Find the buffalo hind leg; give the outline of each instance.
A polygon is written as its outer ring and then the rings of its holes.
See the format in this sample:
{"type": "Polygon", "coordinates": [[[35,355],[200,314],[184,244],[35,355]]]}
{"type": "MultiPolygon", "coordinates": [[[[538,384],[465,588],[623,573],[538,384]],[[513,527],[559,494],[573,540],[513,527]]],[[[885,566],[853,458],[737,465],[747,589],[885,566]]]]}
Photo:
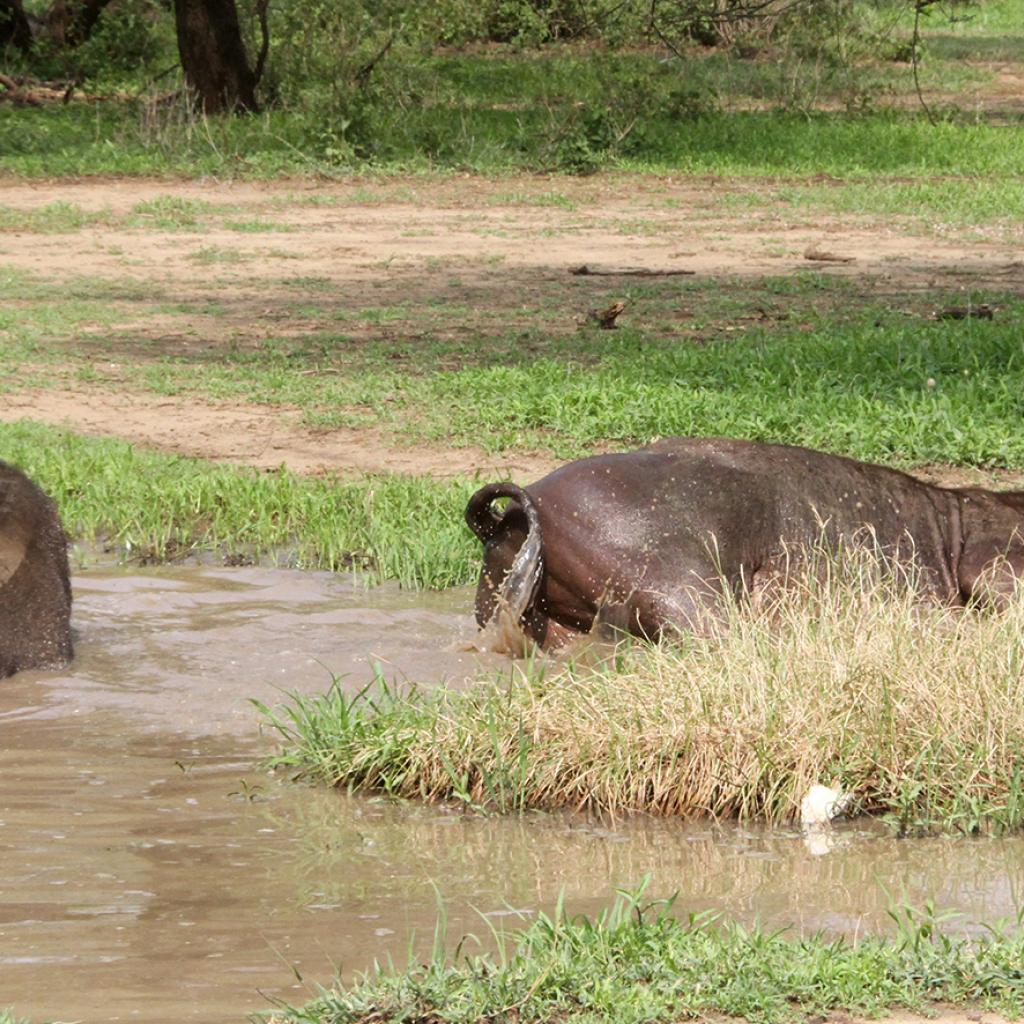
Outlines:
{"type": "Polygon", "coordinates": [[[621,634],[630,634],[654,641],[675,633],[706,633],[711,621],[721,617],[722,587],[716,580],[670,591],[648,588],[635,590],[624,602],[604,602],[598,612],[597,620],[603,630],[621,634]]]}

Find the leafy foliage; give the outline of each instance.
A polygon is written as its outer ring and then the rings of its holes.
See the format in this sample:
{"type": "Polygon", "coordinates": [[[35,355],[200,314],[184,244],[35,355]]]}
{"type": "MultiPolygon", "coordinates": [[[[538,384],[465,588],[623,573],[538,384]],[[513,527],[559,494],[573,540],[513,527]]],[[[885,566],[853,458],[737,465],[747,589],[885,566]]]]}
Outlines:
{"type": "MultiPolygon", "coordinates": [[[[72,82],[85,93],[119,90],[115,104],[82,111],[93,144],[114,145],[122,170],[156,169],[160,162],[131,166],[139,141],[163,161],[178,165],[184,152],[205,144],[219,173],[252,167],[254,149],[264,174],[286,167],[322,171],[374,162],[498,168],[515,165],[584,174],[628,158],[674,161],[694,122],[709,121],[730,132],[743,112],[764,107],[808,114],[826,107],[864,115],[915,93],[906,58],[916,56],[926,87],[948,90],[991,73],[963,63],[974,31],[981,57],[986,32],[1004,29],[1003,0],[962,15],[929,5],[922,40],[911,36],[910,0],[868,0],[839,4],[749,4],[746,0],[661,0],[653,5],[637,0],[443,0],[439,4],[359,0],[285,0],[269,8],[270,48],[260,98],[272,115],[246,128],[198,120],[182,101],[171,13],[153,0],[114,0],[87,41],[72,49],[38,44],[31,58],[14,58],[26,73],[72,82]]],[[[251,55],[259,48],[261,0],[243,0],[240,9],[251,55]]],[[[40,137],[54,133],[50,111],[20,111],[40,137]]],[[[1000,38],[1021,59],[1020,32],[1008,27],[1000,38]]],[[[69,153],[59,132],[48,153],[69,153]]]]}

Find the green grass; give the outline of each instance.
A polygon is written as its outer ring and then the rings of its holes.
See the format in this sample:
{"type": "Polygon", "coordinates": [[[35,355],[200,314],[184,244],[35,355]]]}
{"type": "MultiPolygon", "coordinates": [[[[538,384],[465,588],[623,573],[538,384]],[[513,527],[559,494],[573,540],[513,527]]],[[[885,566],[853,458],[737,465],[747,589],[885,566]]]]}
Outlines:
{"type": "Polygon", "coordinates": [[[151,200],[138,202],[133,208],[128,223],[133,226],[153,230],[173,231],[178,230],[198,230],[203,224],[200,218],[214,210],[214,205],[204,201],[168,195],[163,195],[151,200]]]}
{"type": "Polygon", "coordinates": [[[76,204],[63,201],[56,201],[28,210],[0,205],[0,232],[21,232],[47,234],[58,234],[75,232],[86,226],[111,219],[109,213],[86,211],[76,204]]]}
{"type": "Polygon", "coordinates": [[[392,578],[407,586],[439,588],[470,581],[477,573],[478,545],[461,522],[465,502],[475,485],[468,481],[444,483],[400,476],[370,477],[353,482],[303,478],[283,470],[269,473],[149,452],[118,441],[90,439],[25,421],[0,427],[0,458],[21,467],[57,501],[66,531],[75,539],[110,543],[131,559],[174,559],[199,549],[246,553],[281,552],[284,559],[302,566],[358,570],[369,579],[392,578]]]}
{"type": "MultiPolygon", "coordinates": [[[[630,444],[662,435],[717,434],[803,444],[869,459],[909,464],[932,461],[1001,466],[1024,465],[1024,442],[1018,428],[1024,390],[1019,302],[1011,302],[995,321],[931,322],[875,307],[850,310],[848,318],[816,312],[803,294],[774,296],[778,307],[794,309],[790,321],[769,327],[747,324],[743,334],[722,334],[700,346],[677,336],[630,329],[555,337],[537,331],[497,344],[465,353],[463,368],[401,372],[400,344],[388,347],[388,368],[369,362],[346,378],[297,379],[256,359],[244,386],[226,370],[211,370],[206,385],[217,393],[241,395],[244,387],[264,400],[364,407],[388,427],[436,441],[474,442],[492,450],[522,447],[545,447],[564,457],[579,454],[595,443],[630,444]]],[[[416,350],[412,366],[436,366],[457,349],[458,342],[416,350]]],[[[323,339],[327,359],[346,357],[323,339]]],[[[373,360],[373,350],[359,349],[353,360],[373,360]]]]}
{"type": "MultiPolygon", "coordinates": [[[[1024,215],[1024,176],[992,177],[905,181],[850,182],[827,185],[782,185],[771,191],[776,205],[772,212],[778,217],[780,207],[798,209],[806,207],[860,215],[874,220],[880,217],[894,217],[908,224],[920,223],[929,231],[950,234],[954,228],[961,234],[964,227],[1003,224],[1013,234],[1019,236],[1024,215]]],[[[722,205],[764,208],[765,195],[741,194],[725,197],[722,205]]]]}
{"type": "MultiPolygon", "coordinates": [[[[10,296],[21,300],[0,314],[0,361],[12,382],[29,372],[34,380],[61,380],[83,360],[102,384],[104,357],[117,364],[117,385],[161,393],[296,407],[309,423],[360,422],[400,437],[448,445],[477,444],[492,452],[534,448],[569,459],[600,446],[627,447],[669,435],[723,435],[798,444],[903,466],[932,462],[999,467],[1024,467],[1024,344],[1020,329],[1024,307],[1019,297],[991,292],[898,295],[887,301],[862,292],[863,285],[812,274],[753,282],[724,279],[630,285],[616,293],[630,300],[619,331],[575,330],[565,315],[566,284],[554,281],[530,292],[525,303],[515,289],[488,295],[481,310],[456,288],[432,302],[353,306],[319,277],[302,286],[314,301],[287,300],[297,333],[223,344],[192,358],[163,353],[159,341],[113,329],[114,324],[158,314],[244,317],[248,306],[235,304],[224,289],[170,306],[139,284],[86,279],[58,284],[11,274],[10,296]],[[929,320],[933,310],[969,299],[999,305],[994,320],[929,320]],[[503,318],[507,311],[524,325],[511,333],[503,318]],[[124,358],[126,350],[146,354],[143,361],[124,358]],[[328,326],[341,319],[346,334],[328,326]]],[[[225,254],[203,249],[194,259],[219,263],[225,254]]],[[[588,305],[598,306],[608,292],[592,292],[588,305]]]]}
{"type": "Polygon", "coordinates": [[[979,939],[953,938],[941,930],[942,916],[930,907],[896,914],[902,930],[895,940],[866,936],[852,943],[819,936],[798,940],[776,933],[721,923],[712,915],[671,916],[671,902],[646,900],[643,888],[621,892],[613,906],[595,918],[569,917],[559,905],[552,915],[541,914],[524,932],[513,937],[494,934],[498,953],[444,955],[444,918],[439,922],[434,952],[427,962],[404,970],[382,966],[347,985],[324,990],[304,1007],[280,1007],[270,1018],[278,1024],[358,1024],[427,1021],[473,1024],[482,1020],[516,1024],[522,1021],[633,1024],[666,1024],[723,1015],[761,1024],[801,1021],[839,1011],[875,1018],[896,1007],[928,1014],[939,1003],[988,1009],[1014,1017],[1024,1012],[1024,987],[1019,968],[1024,949],[1022,935],[998,933],[979,939]]]}
{"type": "Polygon", "coordinates": [[[574,211],[578,208],[578,203],[574,200],[560,192],[552,191],[532,194],[512,191],[495,195],[486,201],[492,205],[506,205],[549,208],[557,208],[574,211]]]}
{"type": "MultiPolygon", "coordinates": [[[[568,169],[615,165],[632,169],[725,175],[797,177],[820,173],[857,178],[885,175],[1017,175],[1024,162],[1022,134],[1009,127],[945,122],[932,127],[921,115],[890,113],[857,117],[751,111],[708,115],[697,120],[654,114],[630,135],[631,145],[609,150],[600,129],[540,106],[528,110],[440,106],[381,112],[373,134],[382,150],[372,167],[407,171],[472,170],[490,173],[517,170],[568,169]]],[[[0,109],[0,172],[25,177],[102,174],[273,177],[281,175],[336,174],[367,166],[359,160],[323,148],[321,118],[282,111],[210,123],[203,132],[169,125],[158,141],[138,129],[133,108],[112,103],[76,104],[56,107],[0,109]]]]}
{"type": "MultiPolygon", "coordinates": [[[[943,16],[946,12],[939,10],[937,15],[923,19],[923,32],[925,56],[942,64],[966,60],[985,61],[1024,62],[1024,27],[1019,10],[1014,5],[997,2],[988,2],[948,8],[957,16],[955,22],[943,16]]],[[[909,8],[904,20],[909,27],[910,19],[909,8]]]]}
{"type": "Polygon", "coordinates": [[[937,831],[962,833],[1019,831],[1024,825],[1024,711],[1020,702],[1024,593],[1000,614],[973,611],[954,618],[948,610],[919,602],[908,580],[881,573],[869,552],[850,553],[769,601],[767,609],[731,604],[698,635],[685,635],[657,646],[629,645],[562,663],[527,663],[506,679],[483,680],[468,691],[397,692],[379,684],[353,697],[335,684],[323,697],[296,697],[276,710],[258,705],[285,743],[276,763],[328,784],[501,811],[580,809],[611,815],[639,812],[678,817],[779,821],[798,819],[802,799],[814,783],[839,781],[859,811],[884,816],[900,835],[937,831]]]}
{"type": "Polygon", "coordinates": [[[189,254],[188,258],[200,264],[207,265],[245,262],[260,258],[256,253],[246,253],[236,250],[213,245],[201,247],[189,254]]]}
{"type": "Polygon", "coordinates": [[[400,392],[404,404],[444,411],[444,418],[426,413],[423,431],[427,437],[471,438],[490,448],[544,443],[563,455],[595,442],[629,443],[658,436],[708,434],[796,443],[864,458],[908,464],[932,461],[1003,466],[1024,465],[1024,440],[1018,426],[1024,407],[1024,347],[1019,330],[1019,304],[1002,322],[925,322],[890,313],[883,322],[819,323],[810,331],[750,329],[741,337],[702,345],[656,342],[638,332],[624,330],[589,343],[596,360],[581,368],[574,360],[544,357],[441,373],[401,383],[400,392]]]}
{"type": "MultiPolygon", "coordinates": [[[[337,173],[344,170],[559,170],[579,173],[614,165],[742,175],[1017,174],[1022,164],[1020,133],[966,122],[972,118],[1019,122],[1020,112],[998,92],[987,95],[996,59],[1017,68],[1024,59],[1024,38],[1016,0],[987,0],[980,5],[935,6],[923,20],[923,59],[917,71],[943,122],[932,127],[917,107],[911,67],[893,57],[906,52],[911,30],[908,5],[848,4],[851,19],[841,26],[812,12],[752,46],[706,50],[683,41],[673,54],[651,37],[649,19],[634,11],[618,29],[596,14],[583,41],[530,46],[531,29],[513,45],[476,46],[489,20],[539,24],[549,15],[498,4],[490,16],[474,11],[475,30],[454,12],[413,12],[365,90],[349,90],[352,73],[388,34],[374,16],[350,39],[345,23],[326,11],[323,33],[308,35],[287,8],[273,12],[269,67],[275,101],[263,115],[205,120],[184,102],[153,97],[153,75],[172,92],[179,83],[165,75],[176,63],[172,19],[162,11],[147,28],[149,54],[122,66],[101,48],[80,69],[83,94],[134,94],[138,99],[75,99],[68,104],[0,108],[0,171],[23,176],[172,174],[264,177],[337,173]],[[983,114],[975,110],[977,96],[988,98],[983,114]]],[[[69,73],[67,69],[38,53],[36,71],[43,79],[69,73]]]]}
{"type": "Polygon", "coordinates": [[[228,230],[245,233],[258,233],[291,232],[298,230],[294,225],[256,218],[245,220],[225,220],[222,225],[228,230]]]}

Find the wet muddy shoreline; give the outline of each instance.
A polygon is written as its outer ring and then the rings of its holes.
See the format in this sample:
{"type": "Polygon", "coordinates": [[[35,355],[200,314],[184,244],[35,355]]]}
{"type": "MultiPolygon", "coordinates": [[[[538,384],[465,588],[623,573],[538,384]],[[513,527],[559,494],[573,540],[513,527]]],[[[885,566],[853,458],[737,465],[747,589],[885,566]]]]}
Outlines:
{"type": "Polygon", "coordinates": [[[78,659],[69,673],[23,673],[0,686],[0,994],[17,1015],[87,1021],[210,1022],[240,1019],[278,999],[301,1003],[338,971],[346,978],[389,956],[404,964],[412,932],[420,955],[430,949],[440,896],[448,914],[450,942],[550,910],[561,892],[570,911],[597,912],[615,893],[651,874],[651,895],[678,893],[678,912],[714,910],[745,922],[851,936],[892,927],[886,913],[893,899],[959,910],[966,926],[1012,916],[1024,895],[1024,840],[894,840],[882,828],[857,822],[843,828],[828,853],[809,849],[800,833],[639,818],[610,824],[560,814],[488,819],[459,811],[313,789],[261,771],[258,761],[274,748],[248,698],[274,702],[282,690],[323,691],[334,672],[355,689],[372,678],[375,660],[389,679],[459,682],[508,663],[462,650],[472,636],[471,593],[413,594],[390,587],[369,591],[333,574],[252,568],[166,568],[82,571],[75,576],[78,659]]]}

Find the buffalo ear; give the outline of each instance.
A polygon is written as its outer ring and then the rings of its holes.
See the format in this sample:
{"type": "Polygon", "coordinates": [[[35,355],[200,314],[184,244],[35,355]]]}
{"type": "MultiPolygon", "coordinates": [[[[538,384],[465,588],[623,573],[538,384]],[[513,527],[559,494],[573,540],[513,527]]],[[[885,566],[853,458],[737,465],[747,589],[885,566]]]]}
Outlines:
{"type": "Polygon", "coordinates": [[[28,539],[22,531],[16,529],[0,532],[0,587],[6,585],[16,572],[24,560],[28,547],[28,539]]]}

